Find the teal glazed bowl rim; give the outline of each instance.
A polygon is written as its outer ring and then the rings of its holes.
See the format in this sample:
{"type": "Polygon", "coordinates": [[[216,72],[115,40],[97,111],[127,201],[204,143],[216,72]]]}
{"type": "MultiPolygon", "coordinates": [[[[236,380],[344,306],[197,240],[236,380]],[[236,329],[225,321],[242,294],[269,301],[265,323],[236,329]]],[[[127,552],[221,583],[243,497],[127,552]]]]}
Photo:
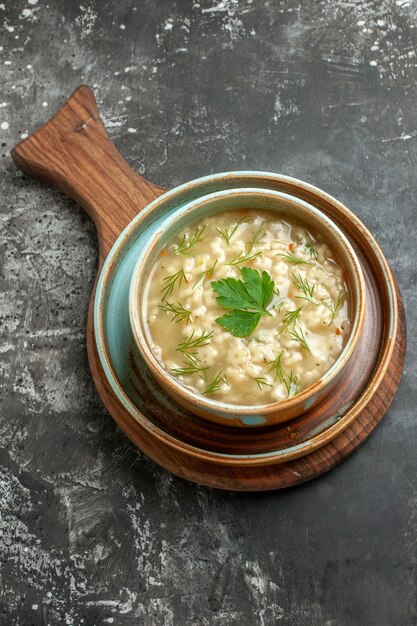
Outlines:
{"type": "MultiPolygon", "coordinates": [[[[227,465],[263,466],[272,463],[286,462],[317,450],[345,431],[358,417],[371,396],[373,388],[379,385],[386,374],[389,362],[394,351],[398,322],[395,312],[398,302],[394,278],[382,250],[373,236],[357,216],[339,200],[316,186],[293,177],[271,172],[246,170],[222,172],[213,174],[186,182],[164,193],[140,211],[119,235],[107,256],[98,275],[92,311],[95,349],[109,389],[121,406],[144,431],[149,433],[162,444],[168,446],[176,454],[184,451],[195,459],[203,458],[227,465]],[[284,448],[248,453],[235,453],[212,451],[203,446],[186,442],[153,421],[144,403],[138,403],[128,384],[128,362],[126,349],[130,344],[130,326],[127,313],[124,326],[120,327],[118,308],[110,303],[114,285],[120,281],[123,290],[128,288],[133,270],[133,265],[123,272],[123,266],[127,261],[130,247],[139,239],[139,234],[144,223],[156,222],[158,215],[168,213],[168,207],[184,198],[191,200],[212,190],[245,186],[295,191],[297,197],[311,199],[327,214],[335,217],[349,235],[362,232],[371,263],[379,267],[384,277],[383,292],[388,313],[386,323],[387,343],[380,354],[377,367],[367,388],[353,405],[347,405],[310,432],[301,440],[289,440],[284,448]],[[113,322],[117,318],[117,327],[113,322]]],[[[115,295],[120,298],[120,288],[115,295]]]]}
{"type": "Polygon", "coordinates": [[[236,426],[268,426],[291,419],[310,409],[331,392],[351,357],[359,340],[364,321],[366,305],[364,279],[359,261],[348,239],[332,220],[313,205],[287,193],[256,187],[243,187],[224,190],[201,196],[179,207],[163,220],[150,236],[138,256],[131,280],[129,294],[129,317],[135,343],[145,363],[154,377],[165,392],[181,405],[194,413],[211,421],[236,426]],[[180,227],[217,212],[238,208],[243,207],[261,210],[272,210],[281,215],[289,215],[320,232],[329,245],[336,249],[336,253],[348,277],[349,288],[352,298],[350,309],[352,322],[350,334],[340,355],[320,379],[292,398],[263,405],[238,405],[218,401],[195,392],[178,381],[166,370],[152,352],[146,321],[146,285],[150,270],[159,252],[180,227]]]}

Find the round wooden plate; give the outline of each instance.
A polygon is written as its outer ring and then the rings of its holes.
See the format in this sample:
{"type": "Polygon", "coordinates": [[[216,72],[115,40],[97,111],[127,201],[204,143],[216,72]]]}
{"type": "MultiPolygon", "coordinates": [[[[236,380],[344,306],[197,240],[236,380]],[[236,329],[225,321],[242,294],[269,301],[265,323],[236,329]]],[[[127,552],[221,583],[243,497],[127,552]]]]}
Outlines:
{"type": "Polygon", "coordinates": [[[311,479],[328,470],[350,454],[369,434],[383,417],[397,389],[402,371],[405,351],[405,321],[402,299],[382,252],[361,222],[341,204],[310,185],[282,176],[249,172],[215,176],[191,182],[164,195],[165,190],[146,181],[130,168],[111,143],[100,120],[93,93],[87,86],[80,86],[54,117],[40,129],[17,145],[12,152],[16,164],[25,171],[57,186],[83,206],[95,222],[100,242],[100,268],[104,265],[98,285],[95,308],[91,299],[87,330],[87,341],[90,365],[95,384],[106,406],[119,425],[135,444],[158,463],[174,473],[199,483],[225,489],[254,490],[282,488],[311,479]],[[233,186],[255,186],[283,190],[310,202],[332,217],[347,234],[359,255],[366,278],[368,302],[367,319],[362,341],[355,353],[349,371],[337,390],[315,410],[286,424],[266,429],[239,429],[216,426],[190,415],[174,406],[154,384],[141,362],[130,333],[124,299],[130,276],[129,259],[133,259],[147,227],[179,203],[207,192],[233,186]]]}

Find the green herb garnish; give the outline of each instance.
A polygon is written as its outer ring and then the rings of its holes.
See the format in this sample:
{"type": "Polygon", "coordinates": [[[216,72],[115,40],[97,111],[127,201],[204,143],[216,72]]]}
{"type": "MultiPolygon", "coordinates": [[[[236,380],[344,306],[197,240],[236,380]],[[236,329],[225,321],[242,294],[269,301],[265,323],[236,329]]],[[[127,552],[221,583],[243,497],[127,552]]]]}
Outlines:
{"type": "Polygon", "coordinates": [[[339,291],[337,299],[335,304],[332,300],[331,304],[325,304],[326,307],[330,310],[331,314],[331,319],[329,323],[329,325],[331,325],[336,317],[345,300],[347,297],[347,292],[340,290],[342,291],[339,291]]]}
{"type": "Polygon", "coordinates": [[[310,284],[307,278],[303,278],[299,273],[298,277],[292,272],[293,282],[295,285],[304,295],[300,296],[294,296],[299,299],[303,299],[308,301],[315,305],[318,305],[318,302],[314,298],[314,293],[315,285],[310,284]]]}
{"type": "Polygon", "coordinates": [[[308,265],[311,265],[311,263],[305,260],[290,253],[285,253],[287,254],[277,254],[276,256],[285,258],[292,266],[304,264],[308,265]]]}
{"type": "Polygon", "coordinates": [[[165,300],[164,304],[160,304],[159,307],[162,311],[173,314],[172,321],[176,323],[180,322],[185,321],[186,324],[190,323],[191,317],[192,312],[184,307],[180,302],[174,303],[170,303],[165,300]]]}
{"type": "Polygon", "coordinates": [[[161,291],[162,295],[162,301],[166,300],[172,293],[177,283],[179,287],[183,280],[187,282],[183,268],[176,273],[172,275],[166,277],[162,279],[164,286],[161,291]]]}
{"type": "Polygon", "coordinates": [[[262,232],[263,227],[266,221],[262,221],[262,222],[257,230],[254,234],[251,241],[252,247],[256,245],[256,244],[263,243],[262,241],[266,234],[266,231],[262,232]]]}
{"type": "Polygon", "coordinates": [[[206,228],[206,224],[198,227],[193,235],[189,238],[184,234],[179,244],[176,246],[175,251],[176,254],[187,254],[192,247],[204,239],[203,234],[206,228]]]}
{"type": "Polygon", "coordinates": [[[278,334],[282,333],[282,332],[286,331],[291,324],[296,322],[299,318],[300,313],[303,307],[300,307],[292,311],[287,312],[284,316],[282,322],[283,320],[283,325],[281,329],[278,334]]]}
{"type": "Polygon", "coordinates": [[[213,273],[218,261],[217,259],[216,259],[213,265],[208,269],[204,271],[199,274],[198,279],[191,289],[194,289],[200,282],[200,281],[206,277],[208,278],[212,278],[213,273]]]}
{"type": "Polygon", "coordinates": [[[243,280],[232,278],[226,278],[211,283],[213,289],[217,295],[216,299],[219,305],[231,311],[214,321],[236,337],[247,337],[253,332],[259,322],[262,315],[271,315],[266,308],[271,299],[275,285],[274,282],[266,271],[260,272],[252,268],[244,267],[240,269],[243,280]]]}
{"type": "Polygon", "coordinates": [[[298,390],[298,379],[296,375],[291,371],[289,375],[286,375],[283,368],[281,363],[282,357],[284,351],[282,350],[274,360],[270,362],[270,367],[268,372],[275,372],[275,379],[279,378],[279,380],[285,387],[287,392],[287,396],[290,397],[296,394],[298,390]]]}
{"type": "Polygon", "coordinates": [[[274,374],[275,379],[279,378],[278,379],[282,382],[284,377],[284,374],[281,362],[282,356],[284,351],[282,350],[278,355],[273,361],[269,362],[270,368],[266,371],[271,372],[275,373],[274,374]]]}
{"type": "Polygon", "coordinates": [[[266,386],[270,387],[274,386],[272,384],[268,382],[266,378],[263,376],[259,376],[261,377],[256,377],[253,379],[256,383],[259,389],[262,390],[262,386],[266,385],[266,386]]]}
{"type": "Polygon", "coordinates": [[[184,367],[176,368],[171,368],[171,370],[175,375],[182,376],[197,374],[200,374],[205,371],[209,369],[207,366],[200,366],[197,362],[187,355],[185,355],[186,359],[184,362],[184,367]]]}
{"type": "Polygon", "coordinates": [[[224,229],[216,228],[217,231],[220,235],[226,242],[229,246],[230,244],[231,239],[238,229],[240,225],[241,225],[250,221],[253,221],[249,218],[242,218],[232,227],[227,227],[224,229]]]}
{"type": "Polygon", "coordinates": [[[215,376],[211,382],[209,382],[206,388],[203,392],[204,395],[214,393],[218,391],[225,385],[229,385],[226,377],[221,370],[215,375],[215,376]]]}
{"type": "Polygon", "coordinates": [[[316,247],[311,244],[305,244],[305,247],[308,252],[309,252],[310,256],[316,260],[317,260],[318,256],[318,253],[316,247]]]}
{"type": "Polygon", "coordinates": [[[299,330],[295,329],[289,332],[291,338],[299,344],[301,348],[307,351],[311,354],[311,351],[308,345],[303,331],[301,327],[299,327],[299,330]]]}
{"type": "Polygon", "coordinates": [[[261,254],[261,252],[252,253],[252,251],[253,247],[251,247],[248,252],[242,252],[238,254],[235,258],[226,265],[232,266],[236,266],[242,263],[244,263],[252,260],[261,254]]]}
{"type": "Polygon", "coordinates": [[[180,343],[176,349],[176,351],[180,352],[185,355],[189,358],[195,363],[199,362],[197,349],[205,346],[209,344],[211,339],[214,335],[213,331],[209,332],[203,331],[201,335],[195,337],[195,331],[192,331],[191,335],[184,342],[180,343]]]}
{"type": "Polygon", "coordinates": [[[292,370],[291,370],[289,375],[288,377],[284,377],[283,381],[282,381],[286,388],[288,398],[291,397],[297,393],[299,388],[298,379],[298,377],[294,374],[292,370]]]}

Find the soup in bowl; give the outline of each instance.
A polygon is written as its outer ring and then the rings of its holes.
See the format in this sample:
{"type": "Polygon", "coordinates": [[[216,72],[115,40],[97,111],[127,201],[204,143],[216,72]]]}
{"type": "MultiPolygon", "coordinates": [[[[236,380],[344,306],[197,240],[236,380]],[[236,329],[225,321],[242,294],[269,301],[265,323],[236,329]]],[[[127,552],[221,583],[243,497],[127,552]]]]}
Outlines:
{"type": "Polygon", "coordinates": [[[140,353],[162,387],[179,403],[196,414],[210,420],[231,425],[260,426],[285,421],[308,410],[327,395],[337,382],[359,339],[365,312],[365,289],[360,264],[350,244],[338,227],[315,207],[283,193],[259,189],[234,189],[211,194],[183,206],[167,219],[150,239],[138,259],[131,283],[129,307],[132,330],[140,353]]]}

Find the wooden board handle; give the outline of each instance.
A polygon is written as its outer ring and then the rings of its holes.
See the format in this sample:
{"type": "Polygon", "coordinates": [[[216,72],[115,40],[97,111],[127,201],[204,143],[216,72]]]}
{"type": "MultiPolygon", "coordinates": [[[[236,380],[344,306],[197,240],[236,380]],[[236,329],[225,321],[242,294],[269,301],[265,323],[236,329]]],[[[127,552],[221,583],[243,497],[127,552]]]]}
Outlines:
{"type": "Polygon", "coordinates": [[[110,139],[101,120],[93,91],[87,85],[81,85],[72,94],[55,115],[40,128],[13,148],[12,156],[17,166],[25,172],[55,186],[68,195],[84,208],[95,223],[98,233],[101,264],[119,234],[138,212],[166,190],[147,181],[133,170],[121,156],[110,139]]]}

